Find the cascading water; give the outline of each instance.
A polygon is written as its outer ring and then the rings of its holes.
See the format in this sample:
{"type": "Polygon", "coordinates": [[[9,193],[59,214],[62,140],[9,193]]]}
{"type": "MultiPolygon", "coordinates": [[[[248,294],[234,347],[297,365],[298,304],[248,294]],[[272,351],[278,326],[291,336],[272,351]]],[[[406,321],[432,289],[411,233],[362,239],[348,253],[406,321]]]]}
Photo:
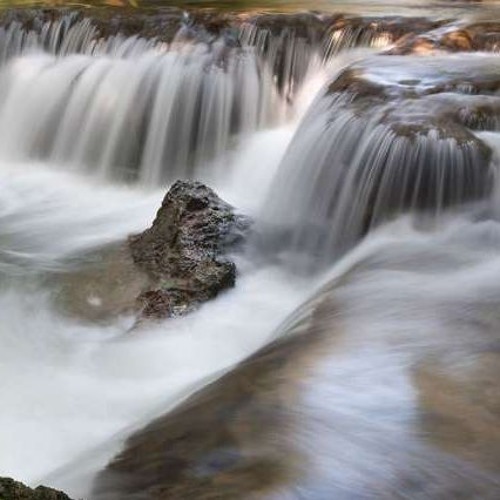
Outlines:
{"type": "MultiPolygon", "coordinates": [[[[367,30],[362,37],[350,35],[349,27],[334,48],[329,44],[330,36],[317,29],[304,34],[285,27],[276,34],[267,27],[245,23],[219,38],[196,32],[181,23],[170,43],[157,39],[148,40],[137,36],[125,37],[119,34],[103,39],[94,23],[70,14],[55,20],[40,20],[29,30],[17,19],[0,31],[0,61],[5,62],[0,74],[0,155],[9,160],[44,160],[96,172],[105,177],[139,181],[150,186],[171,182],[177,178],[208,177],[205,162],[221,157],[234,146],[236,141],[258,130],[285,122],[302,86],[340,51],[356,45],[365,46],[381,44],[378,31],[367,30]]],[[[298,26],[307,32],[307,18],[298,26]]]]}
{"type": "MultiPolygon", "coordinates": [[[[279,248],[315,255],[314,264],[327,264],[350,248],[372,228],[405,212],[420,214],[430,220],[439,218],[448,208],[487,198],[492,191],[495,180],[497,159],[488,147],[471,128],[495,128],[498,118],[498,97],[474,95],[481,92],[481,84],[447,89],[435,69],[455,65],[458,61],[448,59],[422,62],[417,59],[410,62],[392,57],[377,56],[365,63],[356,64],[344,72],[311,107],[285,157],[271,189],[259,236],[279,233],[279,248]]],[[[467,58],[462,56],[459,64],[474,71],[482,71],[486,80],[498,72],[498,58],[483,56],[467,58]]]]}
{"type": "MultiPolygon", "coordinates": [[[[165,191],[103,184],[101,177],[136,179],[143,185],[159,186],[179,177],[210,177],[225,170],[221,154],[231,148],[232,169],[219,177],[222,194],[231,202],[250,211],[257,206],[259,197],[241,191],[251,181],[261,189],[269,182],[294,129],[294,122],[285,123],[290,106],[274,84],[272,72],[250,47],[229,47],[223,40],[201,43],[189,40],[168,44],[120,35],[98,40],[91,22],[72,23],[42,24],[38,31],[27,32],[22,24],[10,25],[2,31],[3,64],[0,70],[0,157],[1,195],[0,208],[0,343],[0,378],[10,382],[1,389],[2,407],[0,441],[0,475],[10,475],[35,484],[39,481],[66,487],[76,496],[87,496],[92,476],[112,455],[133,426],[164,410],[202,381],[227,368],[262,345],[285,314],[302,300],[308,285],[269,265],[260,269],[241,255],[238,288],[188,318],[171,321],[170,326],[151,326],[134,335],[129,333],[133,318],[124,317],[107,324],[93,324],[67,313],[62,287],[66,276],[85,269],[95,250],[120,241],[149,225],[165,191]],[[85,456],[90,476],[69,481],[64,466],[85,456]],[[21,449],[17,445],[20,435],[32,444],[21,449]],[[237,325],[242,319],[248,326],[246,333],[237,325]],[[257,130],[274,125],[274,130],[257,130]]],[[[297,89],[297,107],[302,102],[297,89]]]]}
{"type": "MultiPolygon", "coordinates": [[[[0,379],[10,382],[0,387],[0,459],[0,473],[34,484],[41,482],[64,488],[75,497],[90,495],[92,478],[120,449],[128,435],[269,341],[275,328],[325,277],[303,277],[272,261],[278,250],[302,254],[307,265],[332,263],[372,229],[407,212],[436,219],[469,209],[468,203],[480,203],[482,217],[491,198],[495,209],[498,113],[497,90],[490,86],[498,67],[497,59],[482,59],[476,68],[493,67],[485,81],[454,84],[416,100],[414,94],[438,84],[421,68],[391,80],[395,65],[380,57],[374,79],[346,81],[344,67],[394,42],[402,34],[393,24],[314,14],[297,18],[239,16],[214,31],[209,21],[173,12],[161,17],[160,29],[150,23],[144,33],[104,32],[104,24],[78,14],[39,14],[35,11],[4,18],[0,27],[0,379]],[[130,330],[135,319],[125,316],[99,324],[74,315],[65,307],[72,300],[64,281],[85,271],[100,250],[148,227],[164,195],[165,187],[178,178],[206,179],[226,200],[258,219],[256,237],[264,254],[236,255],[240,273],[236,287],[189,316],[130,330]],[[321,86],[322,90],[299,125],[300,119],[321,86]]],[[[359,358],[340,360],[338,410],[345,406],[342,375],[360,367],[359,358]]],[[[390,239],[383,251],[394,252],[396,265],[406,266],[397,259],[399,243],[390,239]]],[[[395,223],[379,233],[374,240],[401,230],[395,223]]],[[[417,246],[415,262],[426,260],[426,245],[417,246]]],[[[419,242],[418,231],[404,227],[401,233],[419,242]]],[[[474,252],[456,260],[461,263],[479,258],[474,252]]],[[[368,395],[356,410],[371,409],[368,395]]],[[[376,261],[379,247],[365,244],[376,261]]],[[[342,277],[349,254],[335,271],[342,277]]],[[[423,31],[437,25],[429,20],[417,29],[423,31]]],[[[434,249],[432,231],[425,238],[429,248],[434,249]]],[[[374,66],[353,63],[360,72],[374,66]]],[[[373,377],[376,388],[386,379],[373,377]]],[[[354,291],[364,286],[362,274],[354,291]]],[[[387,318],[376,316],[382,328],[387,318]]],[[[370,345],[362,354],[370,360],[370,345]]]]}
{"type": "Polygon", "coordinates": [[[67,163],[100,172],[110,177],[138,178],[146,184],[156,185],[181,177],[192,177],[196,166],[229,150],[233,137],[253,132],[280,119],[279,99],[265,70],[260,71],[254,57],[249,53],[224,52],[224,47],[193,46],[184,50],[163,52],[138,41],[132,41],[140,46],[130,56],[120,57],[78,55],[56,58],[45,55],[27,55],[11,61],[0,74],[2,84],[0,129],[2,136],[1,150],[4,158],[25,160],[32,158],[63,164],[67,163]],[[36,126],[32,125],[32,112],[39,116],[36,126]]]}

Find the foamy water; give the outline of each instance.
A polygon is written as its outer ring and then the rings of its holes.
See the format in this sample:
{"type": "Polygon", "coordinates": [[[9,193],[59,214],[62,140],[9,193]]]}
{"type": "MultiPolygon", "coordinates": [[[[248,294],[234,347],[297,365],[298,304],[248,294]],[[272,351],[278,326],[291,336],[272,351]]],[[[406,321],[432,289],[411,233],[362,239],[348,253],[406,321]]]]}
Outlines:
{"type": "MultiPolygon", "coordinates": [[[[338,442],[318,443],[319,467],[327,467],[335,445],[343,448],[337,483],[356,481],[378,456],[356,443],[352,422],[398,404],[413,412],[415,395],[405,370],[409,359],[422,349],[443,348],[461,320],[477,321],[482,310],[498,303],[498,192],[482,207],[490,219],[475,223],[476,208],[465,218],[462,209],[423,229],[404,217],[370,235],[338,263],[325,251],[326,270],[322,278],[294,276],[294,270],[273,264],[271,255],[238,254],[234,256],[240,270],[236,287],[186,317],[144,325],[132,331],[133,318],[123,316],[101,325],[68,314],[58,300],[61,277],[84,268],[90,253],[145,229],[151,223],[169,184],[176,177],[195,177],[207,182],[240,211],[266,220],[277,204],[277,220],[310,250],[305,259],[314,259],[322,247],[307,239],[310,220],[319,222],[329,238],[345,239],[359,192],[345,189],[335,216],[338,224],[330,224],[331,195],[340,178],[321,180],[319,173],[330,168],[339,143],[324,135],[328,124],[335,139],[349,135],[346,150],[361,144],[369,157],[374,136],[369,128],[363,143],[357,127],[346,127],[346,116],[339,115],[333,127],[325,104],[318,100],[297,136],[298,123],[329,77],[368,52],[349,52],[320,65],[316,53],[291,106],[278,92],[272,77],[252,50],[228,52],[224,71],[217,54],[200,45],[178,53],[135,39],[120,39],[98,48],[89,43],[86,24],[66,40],[72,47],[40,53],[39,40],[32,39],[0,68],[0,203],[0,380],[0,473],[35,485],[40,482],[62,488],[76,498],[88,495],[93,475],[112,458],[129,435],[274,338],[280,323],[318,287],[317,278],[330,284],[354,277],[339,293],[348,339],[336,365],[327,368],[328,376],[338,381],[326,400],[318,387],[317,398],[337,411],[354,435],[344,434],[338,442]],[[415,340],[420,329],[442,331],[442,339],[415,340]],[[198,108],[191,107],[193,94],[197,96],[198,108]]],[[[403,415],[392,436],[411,441],[412,423],[403,415]]],[[[477,134],[498,150],[498,133],[477,134]]],[[[368,442],[381,434],[376,425],[366,432],[368,442]]],[[[441,155],[431,138],[431,154],[441,155]]],[[[365,166],[364,156],[349,166],[365,166]]],[[[19,29],[6,37],[16,43],[19,29]]],[[[392,165],[380,157],[380,169],[392,165]]],[[[347,246],[358,242],[359,230],[347,246]]],[[[379,467],[381,477],[392,469],[379,467]]]]}
{"type": "MultiPolygon", "coordinates": [[[[47,279],[56,271],[70,272],[81,267],[84,253],[143,229],[150,223],[160,203],[163,191],[152,192],[96,184],[93,180],[66,175],[39,165],[4,166],[0,168],[1,181],[0,238],[2,242],[0,300],[0,379],[9,382],[0,386],[2,409],[0,413],[0,474],[17,477],[34,484],[63,466],[104,443],[123,429],[146,423],[152,411],[164,411],[173,401],[208,377],[230,366],[264,344],[280,321],[305,297],[307,285],[272,267],[256,268],[242,256],[238,258],[241,271],[236,288],[225,293],[190,316],[154,325],[146,325],[130,334],[130,318],[118,318],[107,326],[90,324],[63,314],[53,299],[58,286],[47,284],[47,279]]],[[[74,496],[86,493],[65,485],[74,496]]]]}

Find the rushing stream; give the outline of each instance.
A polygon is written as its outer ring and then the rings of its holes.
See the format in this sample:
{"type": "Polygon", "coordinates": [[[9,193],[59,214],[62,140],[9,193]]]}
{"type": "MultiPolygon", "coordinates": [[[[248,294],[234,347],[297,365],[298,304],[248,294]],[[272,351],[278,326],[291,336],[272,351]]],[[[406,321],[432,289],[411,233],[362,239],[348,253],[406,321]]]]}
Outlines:
{"type": "MultiPolygon", "coordinates": [[[[69,12],[50,20],[32,11],[35,21],[26,24],[25,17],[7,18],[0,27],[0,381],[0,476],[10,476],[31,485],[45,484],[63,489],[75,498],[90,498],[94,477],[121,449],[126,438],[284,332],[288,315],[305,315],[302,303],[338,286],[343,330],[333,364],[324,369],[336,388],[325,395],[321,383],[309,397],[322,401],[320,411],[335,409],[339,430],[336,441],[323,442],[305,427],[298,446],[317,449],[310,470],[334,469],[328,488],[340,498],[371,498],[372,486],[396,475],[396,463],[411,455],[407,468],[440,459],[419,444],[414,433],[418,402],[406,369],[428,352],[445,353],[448,345],[467,355],[448,361],[452,369],[475,370],[474,356],[498,352],[500,288],[500,190],[497,171],[500,150],[499,87],[491,91],[489,82],[500,77],[497,50],[403,68],[405,56],[377,56],[395,42],[395,29],[343,26],[306,37],[275,33],[244,21],[233,31],[217,37],[199,28],[187,15],[183,25],[171,40],[121,33],[100,37],[98,24],[69,12]],[[87,267],[96,252],[149,226],[170,183],[188,178],[203,180],[240,211],[257,219],[247,250],[234,255],[239,271],[236,287],[187,316],[133,328],[134,318],[125,315],[98,323],[71,313],[64,280],[87,267]],[[349,66],[369,82],[354,83],[362,101],[330,85],[349,66]],[[487,77],[469,82],[473,89],[441,85],[441,74],[455,73],[461,78],[471,70],[487,77]],[[458,98],[452,93],[477,94],[461,106],[460,131],[446,125],[458,98]],[[414,128],[431,113],[440,113],[433,129],[414,139],[414,128]],[[468,118],[478,109],[493,110],[481,127],[468,118]],[[411,100],[422,88],[440,88],[424,102],[411,100]],[[434,161],[443,169],[430,172],[427,166],[434,161]],[[393,462],[379,459],[394,451],[393,462]]],[[[488,493],[500,492],[496,479],[473,470],[470,477],[489,486],[488,493]]],[[[467,477],[467,467],[450,462],[442,484],[456,474],[467,477]]],[[[333,499],[306,483],[304,496],[282,498],[333,499]]],[[[447,498],[442,496],[398,496],[396,480],[386,498],[447,498]]],[[[442,19],[443,5],[424,12],[442,19]]],[[[470,11],[446,10],[446,16],[470,11]]],[[[420,384],[430,383],[422,371],[420,384]]]]}

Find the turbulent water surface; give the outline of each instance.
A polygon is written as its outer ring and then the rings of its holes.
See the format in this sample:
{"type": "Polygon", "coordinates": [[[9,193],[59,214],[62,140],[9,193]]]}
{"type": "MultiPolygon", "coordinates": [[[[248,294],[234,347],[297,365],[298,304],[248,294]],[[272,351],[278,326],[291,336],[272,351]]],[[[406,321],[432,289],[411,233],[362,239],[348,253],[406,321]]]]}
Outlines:
{"type": "MultiPolygon", "coordinates": [[[[433,395],[454,388],[446,374],[473,373],[463,384],[482,382],[497,393],[490,371],[478,373],[477,359],[498,360],[500,195],[497,172],[500,150],[500,109],[498,93],[500,36],[476,54],[405,65],[413,56],[379,56],[401,35],[394,27],[341,23],[334,28],[280,31],[280,20],[267,29],[243,17],[229,30],[212,34],[192,12],[180,15],[182,27],[168,40],[145,33],[99,32],[103,22],[116,23],[105,8],[95,16],[65,10],[54,15],[33,10],[4,14],[0,28],[0,381],[0,473],[34,485],[43,483],[62,488],[75,497],[91,495],[94,477],[122,448],[127,437],[290,328],[278,326],[316,291],[315,299],[332,293],[342,332],[312,392],[297,447],[317,450],[302,495],[282,498],[327,498],[324,491],[337,492],[339,498],[369,498],[375,484],[380,484],[379,498],[425,498],[404,495],[396,477],[398,460],[408,468],[436,460],[443,465],[443,485],[469,476],[495,498],[498,490],[498,408],[488,408],[477,447],[471,451],[459,440],[460,426],[450,427],[442,453],[456,454],[465,463],[439,458],[419,443],[419,389],[429,398],[424,404],[449,406],[468,413],[468,406],[433,395]],[[239,269],[237,286],[188,316],[134,327],[134,318],[125,315],[101,323],[74,313],[66,281],[87,268],[100,250],[148,227],[169,185],[179,177],[206,181],[226,200],[257,221],[246,249],[235,256],[239,269]],[[333,408],[340,429],[335,440],[322,442],[312,422],[333,408]],[[383,455],[394,452],[399,458],[369,467],[383,455]],[[483,458],[488,474],[467,469],[483,458]],[[483,452],[484,434],[495,444],[483,452]],[[324,379],[334,381],[334,389],[324,390],[324,379]],[[326,469],[335,471],[323,483],[326,469]],[[391,439],[402,447],[396,454],[391,439]]],[[[481,19],[494,13],[494,1],[468,7],[449,3],[369,2],[266,2],[265,7],[278,10],[311,8],[333,12],[427,15],[439,28],[442,18],[481,19]]],[[[124,16],[139,16],[161,2],[93,2],[128,6],[124,16]]],[[[247,16],[264,6],[258,2],[240,3],[247,16]]],[[[292,318],[302,317],[311,305],[310,301],[292,318]]],[[[446,488],[429,497],[446,499],[446,488]]],[[[404,27],[411,35],[418,25],[404,27]]]]}

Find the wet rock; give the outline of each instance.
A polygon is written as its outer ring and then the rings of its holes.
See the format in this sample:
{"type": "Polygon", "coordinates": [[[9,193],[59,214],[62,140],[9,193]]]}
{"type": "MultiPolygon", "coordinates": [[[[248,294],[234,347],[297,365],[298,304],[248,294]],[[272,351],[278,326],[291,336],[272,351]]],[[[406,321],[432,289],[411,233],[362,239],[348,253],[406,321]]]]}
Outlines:
{"type": "Polygon", "coordinates": [[[496,52],[500,50],[500,23],[497,21],[485,21],[473,23],[455,23],[447,24],[436,29],[423,33],[410,32],[396,42],[396,46],[392,48],[386,53],[394,55],[427,54],[482,51],[491,52],[496,52]]]}
{"type": "MultiPolygon", "coordinates": [[[[417,317],[424,322],[435,313],[439,319],[450,296],[419,301],[413,278],[393,292],[395,297],[379,309],[376,290],[378,281],[365,293],[366,284],[398,271],[403,278],[411,270],[434,265],[440,253],[419,255],[412,241],[358,262],[337,281],[333,282],[300,308],[282,328],[276,341],[237,366],[234,370],[190,397],[186,402],[131,436],[124,448],[95,481],[94,499],[98,500],[194,498],[208,500],[296,498],[315,499],[346,498],[400,499],[404,495],[417,498],[497,499],[500,489],[499,432],[500,413],[498,383],[498,304],[488,296],[488,318],[495,318],[490,331],[484,331],[476,322],[485,312],[449,308],[458,324],[468,318],[458,334],[453,322],[439,331],[414,325],[417,317]],[[385,331],[397,317],[408,327],[385,331]],[[476,355],[484,351],[492,358],[487,365],[476,355]],[[412,312],[406,321],[407,306],[412,312]]],[[[447,260],[446,276],[463,273],[447,260]]],[[[435,274],[426,268],[419,277],[431,283],[435,274]]]]}
{"type": "Polygon", "coordinates": [[[113,245],[98,250],[87,257],[80,270],[63,273],[56,278],[59,290],[56,301],[63,312],[89,321],[105,323],[123,314],[140,319],[151,318],[157,319],[185,314],[195,309],[202,303],[216,297],[221,291],[234,286],[237,272],[235,264],[224,256],[227,251],[237,249],[243,242],[250,223],[248,218],[235,214],[233,208],[222,200],[209,188],[196,181],[179,181],[174,184],[165,197],[151,228],[138,235],[132,236],[126,244],[113,245]]]}
{"type": "Polygon", "coordinates": [[[236,266],[222,255],[228,248],[240,242],[250,221],[235,214],[233,208],[222,200],[209,188],[198,182],[190,181],[178,181],[172,187],[166,196],[151,228],[139,235],[130,238],[129,245],[134,263],[159,285],[155,289],[143,293],[139,298],[144,316],[149,317],[174,316],[190,310],[199,304],[217,296],[220,291],[234,286],[236,275],[236,266]]]}
{"type": "Polygon", "coordinates": [[[452,453],[457,454],[471,461],[478,461],[485,467],[491,470],[500,470],[500,452],[496,444],[500,443],[500,428],[497,423],[500,412],[500,388],[498,383],[500,372],[500,354],[494,351],[490,352],[479,352],[473,359],[469,360],[467,369],[463,371],[457,363],[435,359],[428,360],[417,367],[414,373],[414,379],[419,391],[420,404],[423,410],[420,421],[422,435],[427,439],[452,453]]]}
{"type": "Polygon", "coordinates": [[[29,488],[21,483],[9,478],[0,478],[0,499],[3,500],[71,500],[65,493],[49,488],[43,486],[39,486],[34,489],[29,488]]]}
{"type": "Polygon", "coordinates": [[[384,16],[380,17],[339,16],[331,22],[327,33],[328,37],[326,41],[327,53],[342,45],[353,47],[357,46],[386,45],[394,44],[404,37],[409,36],[418,36],[423,33],[437,29],[448,22],[444,20],[434,20],[422,17],[384,16]]]}

